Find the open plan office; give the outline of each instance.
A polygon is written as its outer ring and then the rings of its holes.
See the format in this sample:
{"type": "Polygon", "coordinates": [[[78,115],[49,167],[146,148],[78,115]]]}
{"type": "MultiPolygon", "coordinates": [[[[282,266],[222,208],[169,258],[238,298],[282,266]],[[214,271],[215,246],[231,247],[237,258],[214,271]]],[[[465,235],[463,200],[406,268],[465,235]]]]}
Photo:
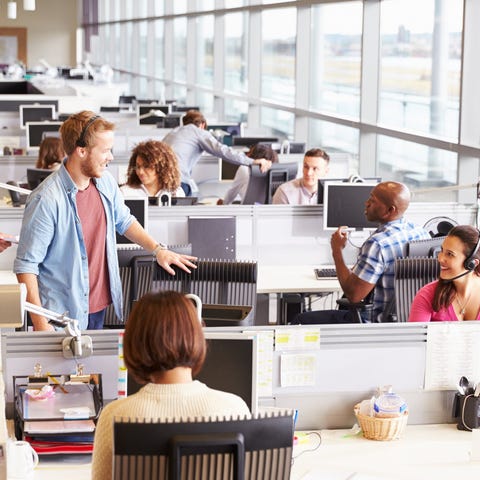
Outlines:
{"type": "MultiPolygon", "coordinates": [[[[480,374],[480,325],[475,322],[405,322],[310,325],[290,325],[295,315],[305,310],[335,310],[343,292],[337,277],[316,278],[315,269],[334,265],[329,239],[340,221],[354,226],[343,253],[346,265],[354,265],[360,247],[373,231],[364,218],[364,197],[380,181],[403,182],[413,194],[406,217],[435,237],[446,225],[478,225],[480,134],[477,120],[480,73],[477,58],[479,2],[390,0],[272,2],[184,1],[45,0],[16,2],[16,9],[1,10],[0,40],[8,53],[0,63],[0,232],[19,235],[28,192],[46,175],[35,167],[41,140],[58,134],[61,123],[72,114],[87,108],[115,124],[113,159],[107,169],[120,186],[126,182],[131,151],[141,141],[163,139],[191,108],[204,113],[210,133],[225,146],[244,152],[260,141],[278,152],[279,160],[269,175],[251,175],[248,200],[221,204],[235,177],[236,166],[205,152],[192,170],[193,197],[126,199],[127,205],[152,237],[172,250],[197,256],[199,268],[189,276],[178,270],[175,278],[153,266],[151,254],[118,235],[117,250],[125,309],[122,319],[109,306],[103,330],[77,331],[68,324],[54,332],[35,332],[25,324],[25,302],[12,269],[17,247],[15,243],[0,254],[1,338],[0,478],[9,478],[7,445],[15,438],[33,442],[40,458],[32,479],[90,478],[93,431],[73,431],[71,447],[49,441],[56,432],[39,430],[38,420],[53,420],[42,406],[25,400],[24,391],[42,378],[56,391],[59,405],[67,388],[80,390],[94,424],[104,405],[139,389],[123,364],[122,341],[125,323],[134,301],[150,290],[171,289],[198,295],[203,303],[202,316],[209,351],[199,379],[211,387],[241,396],[255,417],[295,411],[294,437],[287,455],[289,467],[271,478],[312,479],[441,479],[480,474],[479,410],[470,416],[471,402],[478,409],[480,374]],[[355,427],[360,421],[353,408],[390,386],[406,403],[405,426],[395,440],[369,440],[355,427]],[[330,154],[329,173],[319,183],[316,205],[271,205],[272,191],[281,183],[302,176],[304,153],[318,147],[330,154]],[[53,24],[52,11],[59,12],[53,24]]],[[[84,419],[65,402],[66,421],[84,419]]]]}

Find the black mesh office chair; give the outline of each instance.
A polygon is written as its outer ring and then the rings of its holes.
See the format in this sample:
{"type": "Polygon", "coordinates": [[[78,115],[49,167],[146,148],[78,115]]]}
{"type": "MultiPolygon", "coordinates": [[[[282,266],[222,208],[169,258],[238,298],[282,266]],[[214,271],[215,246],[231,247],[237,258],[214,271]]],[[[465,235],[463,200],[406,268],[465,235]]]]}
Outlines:
{"type": "Polygon", "coordinates": [[[411,257],[396,259],[394,266],[395,315],[398,322],[404,322],[408,321],[411,305],[416,294],[420,288],[438,278],[440,267],[437,259],[432,257],[411,257]]]}
{"type": "MultiPolygon", "coordinates": [[[[244,321],[240,324],[244,325],[253,323],[257,296],[256,290],[257,278],[257,263],[253,261],[215,260],[200,260],[196,261],[197,269],[192,270],[190,274],[175,266],[171,266],[175,271],[175,276],[171,275],[158,265],[151,257],[136,257],[132,264],[133,273],[132,284],[133,299],[137,299],[148,292],[170,290],[198,295],[202,301],[205,310],[216,305],[224,306],[223,312],[226,316],[231,318],[232,322],[228,323],[228,318],[224,319],[226,325],[234,325],[235,317],[232,307],[237,306],[238,314],[244,321]],[[246,320],[244,312],[245,307],[249,307],[250,311],[246,320]]],[[[221,313],[216,311],[217,316],[221,313]]]]}
{"type": "Polygon", "coordinates": [[[182,479],[199,480],[288,480],[290,476],[294,427],[293,415],[290,411],[269,416],[246,419],[220,419],[211,421],[207,419],[196,422],[163,422],[153,423],[115,421],[114,426],[114,457],[113,480],[178,480],[182,479]]]}

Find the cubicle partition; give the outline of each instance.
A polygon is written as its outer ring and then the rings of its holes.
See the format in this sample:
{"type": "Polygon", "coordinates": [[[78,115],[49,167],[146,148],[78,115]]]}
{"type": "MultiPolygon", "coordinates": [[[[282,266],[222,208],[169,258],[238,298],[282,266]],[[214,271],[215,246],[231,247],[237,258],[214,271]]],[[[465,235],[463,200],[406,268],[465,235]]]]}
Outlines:
{"type": "MultiPolygon", "coordinates": [[[[258,384],[257,391],[260,410],[270,407],[293,408],[298,410],[297,429],[349,428],[355,423],[353,407],[357,403],[372,396],[377,388],[389,385],[406,400],[409,410],[409,424],[452,423],[452,404],[459,378],[463,375],[473,381],[480,381],[480,324],[476,322],[442,322],[437,323],[299,326],[205,328],[206,334],[244,332],[257,337],[258,350],[257,359],[258,384]]],[[[12,390],[12,376],[33,374],[35,363],[42,363],[43,372],[59,373],[74,371],[76,361],[63,359],[60,346],[64,335],[60,333],[33,332],[2,333],[2,358],[7,397],[7,412],[11,414],[12,390]]],[[[93,340],[94,356],[79,360],[88,373],[103,373],[104,400],[116,399],[118,388],[118,331],[88,331],[93,340]]],[[[246,368],[239,361],[238,370],[246,368]]]]}

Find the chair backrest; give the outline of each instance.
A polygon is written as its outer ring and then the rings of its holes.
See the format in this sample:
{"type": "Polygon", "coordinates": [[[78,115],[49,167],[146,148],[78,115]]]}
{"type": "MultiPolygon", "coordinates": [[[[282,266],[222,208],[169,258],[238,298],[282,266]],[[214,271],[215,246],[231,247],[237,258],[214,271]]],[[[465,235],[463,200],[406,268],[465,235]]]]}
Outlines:
{"type": "MultiPolygon", "coordinates": [[[[123,248],[117,248],[118,261],[119,265],[119,270],[122,288],[122,297],[124,301],[123,319],[117,319],[113,305],[108,306],[105,317],[104,322],[105,327],[111,328],[115,327],[124,328],[125,319],[129,317],[132,301],[135,299],[133,285],[133,262],[135,258],[139,257],[152,262],[152,255],[142,248],[133,244],[127,245],[123,248]]],[[[184,254],[191,255],[192,251],[191,243],[183,245],[172,245],[168,246],[169,250],[184,254]]]]}
{"type": "Polygon", "coordinates": [[[196,261],[197,267],[190,274],[175,266],[171,267],[176,271],[173,277],[149,257],[140,256],[135,258],[132,265],[133,273],[132,285],[133,299],[137,299],[149,292],[171,290],[186,293],[192,293],[199,296],[203,304],[248,306],[253,308],[249,319],[254,319],[257,295],[256,291],[257,277],[257,263],[253,261],[211,260],[200,260],[196,261]]]}
{"type": "Polygon", "coordinates": [[[298,170],[298,162],[290,162],[288,163],[274,163],[268,172],[262,173],[258,165],[251,165],[250,168],[251,169],[249,181],[242,203],[250,205],[257,204],[267,204],[271,203],[272,198],[278,186],[287,181],[292,180],[296,177],[298,170]]]}
{"type": "Polygon", "coordinates": [[[199,480],[286,480],[290,478],[294,424],[292,411],[245,419],[221,419],[186,422],[149,422],[116,420],[114,424],[114,480],[126,479],[131,480],[178,480],[182,479],[199,480]]]}
{"type": "Polygon", "coordinates": [[[405,258],[399,258],[395,260],[394,267],[394,285],[396,316],[398,322],[406,322],[408,319],[411,305],[416,294],[420,288],[438,278],[440,268],[437,259],[432,257],[409,257],[405,258]]]}

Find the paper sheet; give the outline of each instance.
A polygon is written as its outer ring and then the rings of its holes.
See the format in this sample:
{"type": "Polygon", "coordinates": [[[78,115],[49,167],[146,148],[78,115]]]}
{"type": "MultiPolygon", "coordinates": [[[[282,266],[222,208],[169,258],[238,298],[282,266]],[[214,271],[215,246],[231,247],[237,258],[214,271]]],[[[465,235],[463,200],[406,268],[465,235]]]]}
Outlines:
{"type": "Polygon", "coordinates": [[[465,376],[472,381],[480,381],[480,322],[458,322],[452,323],[446,322],[430,323],[427,332],[427,343],[425,385],[425,390],[456,390],[460,377],[465,376]]]}

